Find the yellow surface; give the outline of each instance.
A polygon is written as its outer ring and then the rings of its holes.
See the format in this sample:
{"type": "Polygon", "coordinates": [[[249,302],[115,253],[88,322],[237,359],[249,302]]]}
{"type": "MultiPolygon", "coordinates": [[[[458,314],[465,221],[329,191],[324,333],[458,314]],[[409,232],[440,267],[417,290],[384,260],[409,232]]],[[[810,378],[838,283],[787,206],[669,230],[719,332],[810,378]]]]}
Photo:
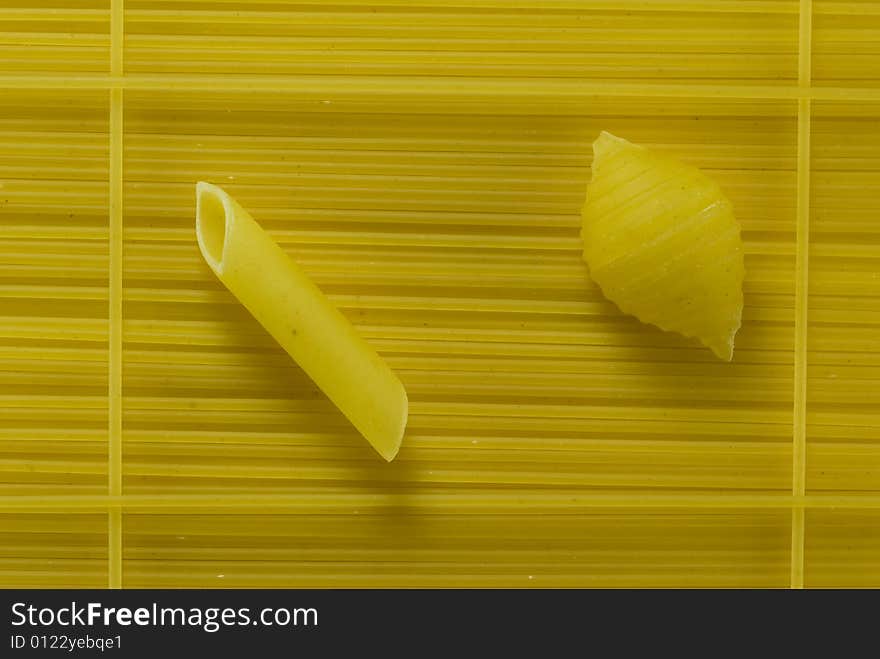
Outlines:
{"type": "Polygon", "coordinates": [[[733,358],[734,337],[741,325],[744,270],[741,230],[730,203],[716,183],[693,166],[687,165],[668,154],[655,152],[603,131],[593,144],[592,175],[582,213],[583,223],[584,257],[593,280],[621,310],[662,329],[698,339],[718,357],[728,362],[733,358]]]}
{"type": "Polygon", "coordinates": [[[378,354],[357,333],[350,323],[304,273],[238,203],[220,188],[205,182],[196,184],[196,235],[201,252],[207,263],[222,282],[387,461],[392,461],[399,451],[407,419],[407,396],[402,384],[378,354]]]}
{"type": "Polygon", "coordinates": [[[880,586],[880,201],[879,8],[877,2],[698,0],[617,3],[600,0],[388,0],[379,7],[350,0],[328,3],[129,2],[5,3],[0,11],[0,483],[0,581],[3,585],[88,586],[641,585],[880,586]],[[731,199],[743,228],[746,302],[733,363],[621,314],[588,278],[578,234],[593,141],[602,129],[683,158],[715,178],[731,199]],[[200,256],[192,227],[195,181],[215,180],[251,212],[397,372],[411,397],[407,437],[396,461],[386,465],[218,281],[200,256]]]}

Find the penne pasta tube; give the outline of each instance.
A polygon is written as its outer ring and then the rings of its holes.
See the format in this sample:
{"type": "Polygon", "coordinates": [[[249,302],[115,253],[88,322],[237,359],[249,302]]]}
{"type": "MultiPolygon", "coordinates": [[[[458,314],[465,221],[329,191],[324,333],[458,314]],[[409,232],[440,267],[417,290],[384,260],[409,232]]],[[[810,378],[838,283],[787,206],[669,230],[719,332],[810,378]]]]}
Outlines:
{"type": "Polygon", "coordinates": [[[407,420],[408,402],[406,391],[397,376],[322,292],[240,205],[220,188],[205,182],[198,182],[197,187],[196,231],[199,247],[207,263],[222,282],[299,365],[383,457],[390,462],[398,453],[407,420]]]}

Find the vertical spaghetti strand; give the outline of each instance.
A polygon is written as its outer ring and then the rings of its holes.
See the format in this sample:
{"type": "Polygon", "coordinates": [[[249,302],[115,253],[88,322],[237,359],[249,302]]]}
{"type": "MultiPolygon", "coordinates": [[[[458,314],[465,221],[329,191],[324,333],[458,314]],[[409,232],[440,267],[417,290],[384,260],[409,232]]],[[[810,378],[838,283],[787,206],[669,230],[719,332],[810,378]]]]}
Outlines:
{"type": "MultiPolygon", "coordinates": [[[[108,409],[109,417],[108,490],[110,496],[122,496],[122,340],[123,206],[122,182],[123,178],[123,93],[121,89],[111,89],[110,94],[110,143],[109,294],[109,398],[108,409]]],[[[122,513],[118,508],[108,512],[108,561],[109,571],[108,584],[110,588],[122,588],[122,513]]],[[[123,74],[123,0],[111,0],[111,74],[117,76],[123,74]]]]}
{"type": "MultiPolygon", "coordinates": [[[[810,172],[811,112],[811,98],[801,98],[798,103],[797,217],[796,291],[794,402],[792,478],[792,495],[804,496],[806,487],[806,452],[807,352],[809,275],[810,172]]],[[[799,84],[803,87],[810,88],[812,17],[812,0],[801,0],[800,9],[799,44],[799,84]]],[[[803,509],[792,509],[791,588],[804,588],[805,513],[803,509]]]]}

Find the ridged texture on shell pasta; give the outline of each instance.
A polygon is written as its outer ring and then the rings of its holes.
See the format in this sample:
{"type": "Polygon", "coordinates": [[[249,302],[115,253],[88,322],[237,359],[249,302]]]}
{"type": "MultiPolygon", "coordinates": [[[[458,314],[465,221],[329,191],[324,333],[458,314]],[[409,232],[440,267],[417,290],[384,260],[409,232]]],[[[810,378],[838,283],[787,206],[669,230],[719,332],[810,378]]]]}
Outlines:
{"type": "Polygon", "coordinates": [[[662,329],[700,340],[721,359],[732,360],[735,335],[742,322],[744,265],[740,228],[730,203],[715,182],[694,167],[632,143],[603,131],[594,143],[593,173],[583,211],[584,256],[593,278],[606,296],[626,313],[662,329]]]}

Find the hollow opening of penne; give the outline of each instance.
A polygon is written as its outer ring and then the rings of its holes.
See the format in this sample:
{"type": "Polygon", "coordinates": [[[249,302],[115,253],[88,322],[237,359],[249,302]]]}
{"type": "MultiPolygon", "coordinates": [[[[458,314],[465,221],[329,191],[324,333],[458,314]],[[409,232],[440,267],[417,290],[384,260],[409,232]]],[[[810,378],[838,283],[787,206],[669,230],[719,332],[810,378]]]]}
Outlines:
{"type": "Polygon", "coordinates": [[[211,186],[200,183],[197,188],[197,236],[202,253],[206,261],[215,272],[219,273],[222,267],[225,244],[227,219],[233,216],[225,206],[225,195],[219,195],[211,186]]]}

